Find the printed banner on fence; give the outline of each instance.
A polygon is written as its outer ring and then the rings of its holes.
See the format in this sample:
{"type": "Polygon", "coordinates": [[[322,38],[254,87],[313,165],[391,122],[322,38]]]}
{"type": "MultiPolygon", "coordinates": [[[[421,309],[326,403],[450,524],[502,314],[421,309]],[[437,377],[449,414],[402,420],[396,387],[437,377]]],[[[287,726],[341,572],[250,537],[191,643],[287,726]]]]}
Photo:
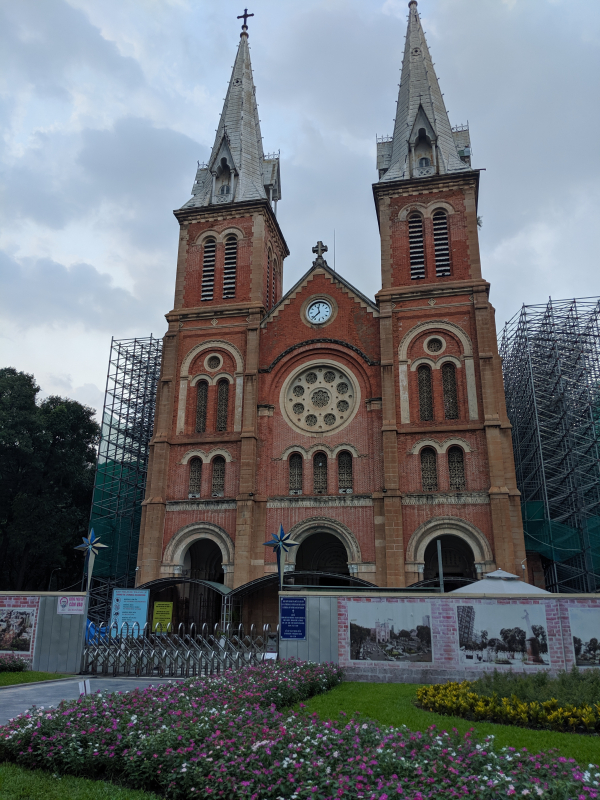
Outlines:
{"type": "Polygon", "coordinates": [[[306,640],[306,598],[302,597],[280,597],[280,636],[282,640],[306,640]]]}
{"type": "Polygon", "coordinates": [[[57,603],[57,613],[61,615],[83,615],[85,612],[85,596],[59,596],[57,603]]]}
{"type": "Polygon", "coordinates": [[[155,602],[153,608],[153,613],[152,630],[154,631],[157,624],[160,624],[164,633],[171,622],[172,624],[173,608],[173,602],[155,602]]]}
{"type": "Polygon", "coordinates": [[[123,623],[127,623],[130,633],[136,636],[141,634],[148,618],[149,594],[149,590],[120,589],[116,588],[113,591],[111,614],[111,626],[116,623],[120,633],[123,623]]]}

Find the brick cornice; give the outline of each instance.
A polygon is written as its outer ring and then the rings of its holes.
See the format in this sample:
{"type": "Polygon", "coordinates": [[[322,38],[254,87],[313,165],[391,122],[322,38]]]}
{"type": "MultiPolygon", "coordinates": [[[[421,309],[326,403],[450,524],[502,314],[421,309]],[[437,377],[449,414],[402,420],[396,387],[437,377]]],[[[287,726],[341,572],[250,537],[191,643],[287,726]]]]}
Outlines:
{"type": "Polygon", "coordinates": [[[483,279],[467,279],[469,280],[453,281],[445,283],[421,283],[414,285],[392,287],[381,290],[375,295],[377,302],[414,300],[453,296],[485,292],[487,295],[491,285],[483,279]]]}

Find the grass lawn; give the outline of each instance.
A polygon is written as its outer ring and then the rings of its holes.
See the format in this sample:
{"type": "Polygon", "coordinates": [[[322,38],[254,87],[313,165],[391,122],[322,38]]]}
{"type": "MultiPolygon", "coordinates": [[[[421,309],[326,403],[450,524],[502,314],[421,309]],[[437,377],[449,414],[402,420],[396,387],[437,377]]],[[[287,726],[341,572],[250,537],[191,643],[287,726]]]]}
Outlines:
{"type": "Polygon", "coordinates": [[[40,681],[53,680],[59,679],[65,677],[70,677],[60,674],[35,671],[24,671],[22,672],[0,672],[0,687],[40,681]]]}
{"type": "Polygon", "coordinates": [[[358,712],[384,725],[399,726],[403,724],[415,731],[425,730],[433,725],[444,731],[455,728],[462,734],[473,728],[479,737],[494,734],[496,747],[510,746],[519,749],[525,748],[535,753],[555,749],[568,758],[573,758],[583,766],[600,763],[600,737],[542,730],[535,730],[493,723],[469,721],[458,717],[446,716],[416,708],[413,703],[416,696],[418,684],[378,684],[359,682],[345,682],[328,692],[312,698],[305,705],[310,712],[316,712],[321,718],[338,719],[341,710],[349,715],[358,712]]]}
{"type": "Polygon", "coordinates": [[[0,800],[159,800],[156,795],[140,791],[118,787],[104,782],[72,777],[53,777],[51,773],[37,770],[30,770],[4,763],[0,765],[0,800]]]}

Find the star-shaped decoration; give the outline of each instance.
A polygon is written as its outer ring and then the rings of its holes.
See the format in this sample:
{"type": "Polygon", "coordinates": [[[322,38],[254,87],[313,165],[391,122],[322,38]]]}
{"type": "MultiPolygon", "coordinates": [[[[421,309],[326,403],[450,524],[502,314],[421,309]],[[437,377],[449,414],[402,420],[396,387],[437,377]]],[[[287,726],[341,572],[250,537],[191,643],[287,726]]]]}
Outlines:
{"type": "Polygon", "coordinates": [[[89,592],[94,561],[99,549],[108,547],[107,545],[100,543],[98,536],[97,538],[93,529],[92,529],[88,537],[82,537],[83,544],[75,547],[74,549],[80,550],[85,553],[85,567],[87,567],[88,578],[87,585],[87,591],[89,592]]]}
{"type": "Polygon", "coordinates": [[[291,535],[284,532],[283,526],[281,523],[277,534],[272,534],[271,540],[264,543],[264,545],[273,548],[277,556],[278,571],[280,580],[280,589],[283,585],[283,577],[285,562],[285,556],[291,548],[299,546],[298,543],[291,541],[291,535]],[[283,558],[281,557],[283,553],[283,558]]]}

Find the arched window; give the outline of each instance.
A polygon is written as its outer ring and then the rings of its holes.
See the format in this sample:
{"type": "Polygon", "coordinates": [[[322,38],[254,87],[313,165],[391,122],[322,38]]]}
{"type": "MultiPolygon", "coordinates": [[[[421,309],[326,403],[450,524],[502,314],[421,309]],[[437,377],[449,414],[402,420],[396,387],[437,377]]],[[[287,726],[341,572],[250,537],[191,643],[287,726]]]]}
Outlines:
{"type": "Polygon", "coordinates": [[[450,489],[458,491],[465,490],[466,486],[464,464],[464,454],[462,448],[457,446],[453,446],[448,449],[448,464],[450,484],[450,489]]]}
{"type": "Polygon", "coordinates": [[[289,459],[289,488],[290,494],[298,495],[302,494],[303,482],[303,459],[301,455],[297,453],[293,453],[289,459]]]}
{"type": "Polygon", "coordinates": [[[266,296],[266,305],[268,309],[270,306],[271,286],[273,261],[272,254],[271,250],[269,248],[267,259],[267,273],[266,296]]]}
{"type": "Polygon", "coordinates": [[[440,209],[434,212],[433,217],[434,244],[436,271],[436,277],[441,277],[450,276],[451,272],[451,267],[448,222],[448,216],[446,212],[440,209]]]}
{"type": "Polygon", "coordinates": [[[200,497],[201,491],[202,461],[200,458],[195,457],[190,460],[189,465],[189,497],[200,497]]]}
{"type": "Polygon", "coordinates": [[[217,418],[216,431],[227,431],[228,413],[229,385],[229,381],[225,379],[219,381],[217,395],[217,418]]]}
{"type": "Polygon", "coordinates": [[[206,430],[207,404],[208,392],[208,382],[203,380],[198,382],[197,387],[196,419],[196,432],[200,433],[204,433],[206,430]]]}
{"type": "Polygon", "coordinates": [[[442,367],[442,377],[445,419],[459,419],[456,375],[456,368],[454,364],[450,362],[445,362],[442,367]]]}
{"type": "Polygon", "coordinates": [[[409,229],[410,274],[412,279],[420,279],[425,277],[425,258],[423,228],[423,220],[420,214],[415,212],[408,217],[409,229]]]}
{"type": "Polygon", "coordinates": [[[429,421],[433,420],[433,397],[432,386],[431,369],[425,365],[421,365],[417,369],[419,397],[420,421],[429,421]]]}
{"type": "Polygon", "coordinates": [[[224,496],[225,480],[225,459],[221,456],[216,456],[212,462],[212,497],[220,497],[224,496]]]}
{"type": "Polygon", "coordinates": [[[339,453],[338,458],[338,488],[340,493],[352,493],[353,489],[353,461],[351,453],[344,451],[339,453]]]}
{"type": "Polygon", "coordinates": [[[314,490],[315,494],[327,494],[327,456],[323,453],[316,453],[313,459],[313,476],[314,490]]]}
{"type": "Polygon", "coordinates": [[[226,195],[230,194],[231,190],[229,185],[225,184],[220,187],[219,193],[222,195],[226,195]]]}
{"type": "Polygon", "coordinates": [[[430,166],[430,159],[426,157],[423,157],[419,159],[419,167],[426,167],[430,166]]]}
{"type": "Polygon", "coordinates": [[[230,299],[235,298],[236,288],[236,279],[237,259],[238,241],[236,235],[229,235],[225,241],[225,254],[223,278],[223,299],[230,299]]]}
{"type": "Polygon", "coordinates": [[[421,464],[422,486],[423,491],[427,492],[438,491],[437,463],[437,456],[436,451],[432,448],[427,447],[421,450],[421,464]]]}
{"type": "Polygon", "coordinates": [[[215,263],[216,259],[216,238],[210,237],[204,241],[203,266],[201,296],[201,301],[212,301],[214,292],[215,263]]]}

